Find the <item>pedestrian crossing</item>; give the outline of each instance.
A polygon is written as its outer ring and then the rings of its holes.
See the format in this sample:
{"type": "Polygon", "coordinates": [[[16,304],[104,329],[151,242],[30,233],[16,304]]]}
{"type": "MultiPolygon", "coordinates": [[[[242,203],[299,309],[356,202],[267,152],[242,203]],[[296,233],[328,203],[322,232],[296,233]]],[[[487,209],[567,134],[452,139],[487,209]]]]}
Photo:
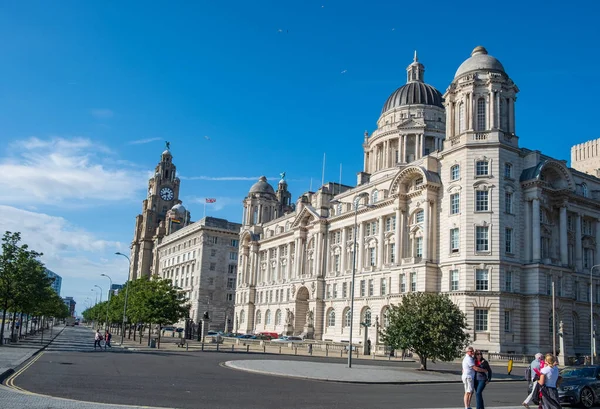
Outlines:
{"type": "MultiPolygon", "coordinates": [[[[72,352],[94,352],[94,339],[95,331],[89,328],[81,326],[74,327],[67,327],[45,348],[45,353],[72,352]]],[[[114,346],[112,348],[108,347],[106,351],[113,351],[120,352],[124,350],[114,346]]],[[[96,352],[105,351],[97,348],[96,352]]],[[[103,341],[101,345],[105,345],[103,341]]]]}

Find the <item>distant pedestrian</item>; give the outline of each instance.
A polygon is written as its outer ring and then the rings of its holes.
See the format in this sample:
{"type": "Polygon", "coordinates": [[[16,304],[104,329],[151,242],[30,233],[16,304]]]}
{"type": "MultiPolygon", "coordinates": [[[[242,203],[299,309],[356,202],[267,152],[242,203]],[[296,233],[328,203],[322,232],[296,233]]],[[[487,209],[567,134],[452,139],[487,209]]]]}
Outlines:
{"type": "Polygon", "coordinates": [[[492,375],[492,371],[490,366],[487,360],[483,356],[482,352],[476,349],[475,354],[475,364],[477,368],[485,369],[488,373],[479,372],[475,372],[474,387],[476,395],[476,409],[485,409],[484,404],[483,395],[483,391],[486,385],[491,381],[492,375]]]}
{"type": "Polygon", "coordinates": [[[102,347],[101,342],[103,338],[102,334],[100,333],[100,329],[97,329],[97,331],[95,335],[95,340],[94,347],[95,351],[98,346],[102,351],[102,347]]]}
{"type": "Polygon", "coordinates": [[[107,329],[104,336],[105,344],[105,350],[107,346],[112,348],[111,343],[112,335],[109,331],[108,329],[107,329]]]}

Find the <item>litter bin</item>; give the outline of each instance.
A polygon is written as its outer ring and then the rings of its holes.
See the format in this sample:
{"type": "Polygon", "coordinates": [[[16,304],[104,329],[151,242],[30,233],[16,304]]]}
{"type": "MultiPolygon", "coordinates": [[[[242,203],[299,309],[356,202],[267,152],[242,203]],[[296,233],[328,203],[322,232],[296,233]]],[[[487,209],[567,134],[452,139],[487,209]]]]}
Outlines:
{"type": "Polygon", "coordinates": [[[150,341],[150,348],[156,348],[157,338],[152,338],[150,341]]]}
{"type": "Polygon", "coordinates": [[[11,335],[11,342],[14,343],[18,342],[18,333],[15,333],[11,335]]]}

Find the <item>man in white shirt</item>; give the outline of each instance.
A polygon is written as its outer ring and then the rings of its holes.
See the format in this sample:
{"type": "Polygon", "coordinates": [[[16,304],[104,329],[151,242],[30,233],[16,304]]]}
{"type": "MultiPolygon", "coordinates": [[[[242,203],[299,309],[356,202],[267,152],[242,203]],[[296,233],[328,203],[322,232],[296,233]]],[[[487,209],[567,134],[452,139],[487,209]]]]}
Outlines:
{"type": "Polygon", "coordinates": [[[472,396],[474,389],[474,378],[475,372],[480,372],[487,373],[486,370],[475,366],[474,354],[474,350],[472,346],[468,346],[466,350],[466,354],[462,362],[462,379],[464,386],[465,390],[464,399],[464,405],[465,409],[471,409],[470,404],[472,396]]]}

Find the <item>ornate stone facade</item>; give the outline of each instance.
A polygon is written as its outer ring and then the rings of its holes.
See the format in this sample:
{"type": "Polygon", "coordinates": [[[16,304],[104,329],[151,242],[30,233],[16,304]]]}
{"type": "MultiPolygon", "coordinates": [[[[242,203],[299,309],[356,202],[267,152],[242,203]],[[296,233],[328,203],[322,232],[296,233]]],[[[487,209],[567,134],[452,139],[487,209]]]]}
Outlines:
{"type": "MultiPolygon", "coordinates": [[[[294,206],[282,210],[277,194],[288,193],[285,179],[279,182],[277,193],[265,180],[245,198],[234,327],[241,332],[273,331],[309,335],[307,316],[312,318],[315,339],[348,341],[349,319],[353,319],[354,339],[378,342],[376,325],[387,325],[386,310],[410,291],[445,292],[467,315],[474,346],[492,352],[529,353],[552,350],[551,282],[555,282],[557,321],[563,322],[566,355],[590,351],[590,268],[600,261],[600,179],[567,167],[565,162],[519,146],[514,109],[518,90],[500,62],[478,46],[460,68],[443,96],[443,108],[434,88],[423,83],[424,67],[416,60],[407,68],[408,83],[394,92],[385,104],[375,131],[364,138],[364,166],[355,188],[329,183],[315,191],[303,193],[294,206]],[[351,274],[356,262],[354,315],[350,315],[351,274]]],[[[594,298],[600,302],[600,283],[594,278],[594,298]]]]}

